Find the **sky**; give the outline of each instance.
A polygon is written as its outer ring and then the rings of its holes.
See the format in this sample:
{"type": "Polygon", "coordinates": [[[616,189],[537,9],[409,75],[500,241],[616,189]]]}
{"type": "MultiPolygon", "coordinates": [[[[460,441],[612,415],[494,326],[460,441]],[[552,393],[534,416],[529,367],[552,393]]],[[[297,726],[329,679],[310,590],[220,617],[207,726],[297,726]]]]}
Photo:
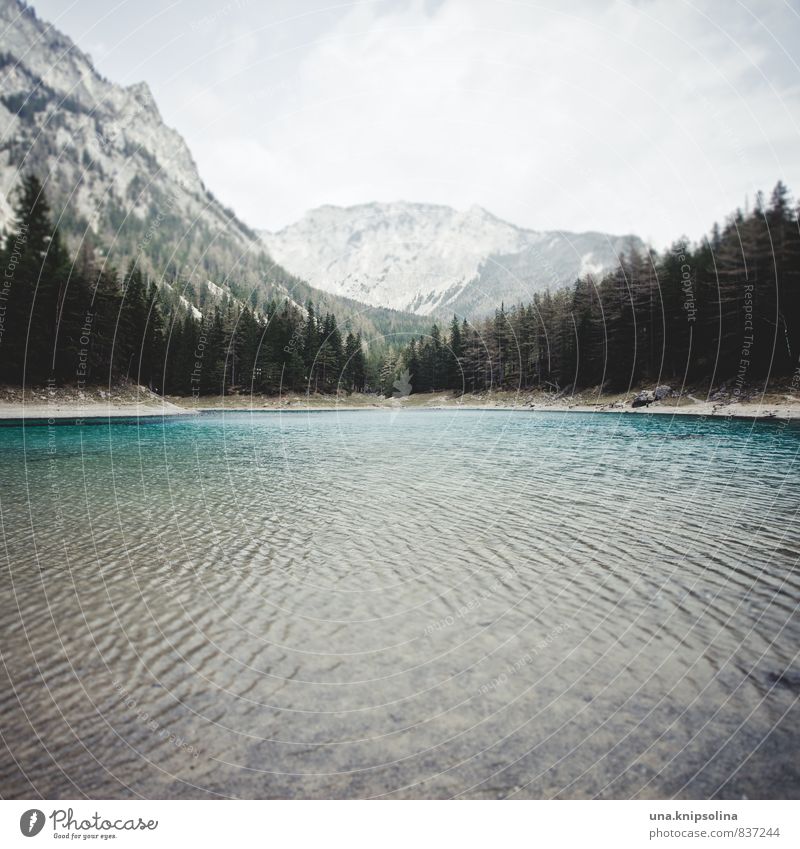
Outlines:
{"type": "Polygon", "coordinates": [[[461,210],[477,204],[504,219],[531,229],[636,233],[660,250],[682,234],[695,240],[761,189],[768,194],[779,178],[800,194],[800,4],[795,0],[688,2],[669,0],[545,2],[478,0],[399,0],[351,3],[315,0],[38,0],[33,7],[91,55],[97,70],[116,83],[148,82],[165,121],[185,136],[207,186],[252,227],[277,230],[319,205],[401,200],[448,204],[461,210]]]}

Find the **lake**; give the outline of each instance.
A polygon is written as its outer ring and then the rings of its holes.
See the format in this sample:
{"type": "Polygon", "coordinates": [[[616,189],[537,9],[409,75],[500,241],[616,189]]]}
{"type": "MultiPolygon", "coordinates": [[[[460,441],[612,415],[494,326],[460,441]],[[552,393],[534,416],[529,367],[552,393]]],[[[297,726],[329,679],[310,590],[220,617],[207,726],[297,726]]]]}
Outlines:
{"type": "Polygon", "coordinates": [[[19,798],[185,797],[796,798],[800,792],[800,714],[799,427],[794,424],[648,415],[412,410],[296,413],[231,413],[96,424],[0,428],[0,502],[3,538],[0,608],[2,627],[0,796],[19,798]]]}

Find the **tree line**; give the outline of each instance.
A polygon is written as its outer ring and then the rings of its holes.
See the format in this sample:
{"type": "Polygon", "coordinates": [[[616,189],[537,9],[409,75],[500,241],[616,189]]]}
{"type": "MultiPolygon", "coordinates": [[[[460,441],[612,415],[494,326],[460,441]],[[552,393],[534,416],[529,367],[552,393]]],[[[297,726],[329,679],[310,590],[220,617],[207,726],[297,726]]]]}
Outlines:
{"type": "Polygon", "coordinates": [[[105,263],[87,242],[72,258],[54,224],[39,180],[25,177],[0,252],[0,381],[10,384],[108,383],[129,379],[161,393],[182,394],[372,391],[387,394],[444,390],[459,392],[527,388],[563,391],[570,387],[600,387],[619,392],[643,383],[744,382],[793,373],[800,357],[800,232],[797,211],[784,184],[778,182],[767,204],[759,193],[751,212],[738,211],[696,245],[680,239],[662,254],[630,251],[621,257],[617,269],[599,278],[591,274],[560,290],[535,294],[530,303],[498,308],[493,316],[472,322],[456,317],[444,328],[435,322],[427,335],[399,335],[403,341],[362,340],[361,334],[309,302],[302,308],[288,299],[260,306],[233,298],[205,299],[203,312],[180,295],[181,286],[149,280],[134,261],[122,275],[105,263]]]}
{"type": "Polygon", "coordinates": [[[790,202],[788,189],[779,181],[767,204],[759,193],[751,212],[736,211],[722,228],[715,224],[708,238],[693,246],[680,239],[661,255],[651,250],[645,256],[632,251],[620,257],[617,269],[599,278],[589,274],[557,292],[536,293],[529,304],[499,308],[492,317],[472,323],[454,318],[446,333],[435,323],[428,334],[412,339],[401,351],[389,354],[382,373],[382,386],[388,393],[397,377],[406,371],[413,391],[447,390],[469,392],[497,389],[539,388],[552,391],[600,386],[607,391],[623,391],[643,383],[732,382],[735,392],[747,382],[791,374],[800,366],[800,210],[790,202]]]}
{"type": "Polygon", "coordinates": [[[167,286],[149,281],[134,261],[122,275],[101,261],[87,243],[72,260],[57,229],[53,227],[48,203],[37,177],[24,178],[14,211],[14,224],[6,233],[0,256],[4,272],[0,287],[0,381],[14,385],[56,383],[98,384],[128,379],[165,394],[218,394],[236,390],[265,393],[284,391],[363,391],[367,385],[368,359],[360,333],[339,326],[332,312],[319,313],[310,301],[303,310],[289,300],[270,302],[261,310],[228,297],[201,312],[167,286]]]}

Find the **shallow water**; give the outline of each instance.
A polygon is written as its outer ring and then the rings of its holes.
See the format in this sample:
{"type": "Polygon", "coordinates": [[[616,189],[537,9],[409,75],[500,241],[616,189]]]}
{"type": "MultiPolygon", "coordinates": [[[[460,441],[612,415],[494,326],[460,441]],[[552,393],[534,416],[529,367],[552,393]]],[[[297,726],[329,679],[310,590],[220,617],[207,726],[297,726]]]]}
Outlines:
{"type": "Polygon", "coordinates": [[[0,505],[2,520],[0,719],[0,793],[5,797],[563,797],[797,797],[800,675],[798,529],[800,429],[794,425],[677,417],[468,411],[366,411],[341,413],[231,414],[86,426],[0,428],[0,505]]]}

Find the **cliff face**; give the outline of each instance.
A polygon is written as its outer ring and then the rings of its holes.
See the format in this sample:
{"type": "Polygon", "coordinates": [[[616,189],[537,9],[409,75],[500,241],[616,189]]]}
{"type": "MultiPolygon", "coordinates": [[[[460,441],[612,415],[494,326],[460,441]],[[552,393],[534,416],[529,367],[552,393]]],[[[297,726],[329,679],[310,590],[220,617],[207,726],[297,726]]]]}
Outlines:
{"type": "Polygon", "coordinates": [[[534,292],[573,283],[580,274],[603,272],[617,266],[619,253],[632,247],[642,252],[644,245],[638,237],[592,233],[538,232],[518,227],[475,205],[464,213],[442,205],[399,202],[366,204],[346,208],[327,206],[310,211],[298,222],[276,233],[261,233],[267,248],[276,260],[317,287],[336,294],[423,315],[450,317],[454,313],[473,316],[489,313],[502,303],[511,304],[529,301],[534,292]]]}
{"type": "Polygon", "coordinates": [[[75,250],[85,243],[104,248],[108,261],[119,269],[134,257],[159,281],[181,281],[177,289],[199,307],[213,294],[208,280],[228,293],[231,286],[242,298],[255,288],[258,300],[289,297],[300,303],[318,294],[273,263],[258,237],[206,189],[187,145],[178,132],[165,125],[146,83],[123,87],[102,78],[86,55],[72,41],[16,0],[0,0],[0,227],[9,225],[14,192],[23,174],[33,172],[42,180],[57,225],[75,250]]]}

